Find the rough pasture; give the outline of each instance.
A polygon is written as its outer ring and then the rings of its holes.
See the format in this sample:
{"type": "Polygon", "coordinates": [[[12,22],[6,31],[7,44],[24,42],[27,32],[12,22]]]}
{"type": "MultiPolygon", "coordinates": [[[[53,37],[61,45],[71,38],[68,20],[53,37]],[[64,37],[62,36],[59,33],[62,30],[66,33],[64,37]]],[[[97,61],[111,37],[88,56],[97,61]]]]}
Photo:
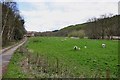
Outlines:
{"type": "Polygon", "coordinates": [[[117,41],[105,40],[99,40],[81,39],[72,39],[68,38],[62,42],[60,41],[65,38],[49,37],[39,37],[35,38],[31,38],[29,43],[28,45],[28,49],[30,49],[34,51],[34,54],[37,53],[46,57],[48,57],[49,62],[50,64],[54,64],[53,62],[55,59],[56,57],[59,61],[60,66],[62,63],[63,67],[67,67],[74,75],[78,77],[82,72],[85,75],[90,77],[91,74],[97,72],[99,70],[101,70],[101,76],[105,76],[107,66],[108,68],[109,66],[111,77],[116,77],[117,71],[118,57],[117,59],[118,53],[118,43],[117,41]],[[75,45],[81,48],[82,49],[78,51],[74,51],[73,48],[75,45]],[[102,48],[101,44],[104,43],[107,45],[106,48],[102,48]],[[84,48],[85,44],[87,47],[88,48],[84,48]],[[34,42],[36,40],[39,42],[34,42]]]}
{"type": "MultiPolygon", "coordinates": [[[[38,65],[42,66],[40,67],[46,68],[44,72],[40,75],[44,75],[42,74],[45,73],[44,77],[53,77],[54,74],[54,77],[88,77],[86,78],[104,77],[109,76],[115,78],[117,77],[118,59],[118,43],[117,41],[105,40],[99,40],[81,39],[75,39],[59,37],[32,37],[34,38],[30,38],[26,46],[33,58],[34,59],[38,59],[35,57],[32,56],[38,56],[37,57],[43,62],[47,65],[44,67],[39,63],[38,65]],[[74,50],[73,48],[75,45],[81,48],[79,49],[81,50],[74,50]],[[104,48],[100,45],[104,44],[102,43],[106,44],[106,48],[104,48]],[[84,47],[87,46],[87,48],[84,47]],[[65,39],[67,40],[64,40],[65,39]],[[61,41],[62,40],[64,41],[61,41]]],[[[40,77],[42,76],[38,76],[36,77],[40,77]]],[[[35,60],[31,60],[33,61],[35,60]]],[[[36,71],[38,71],[37,69],[36,71]]],[[[38,63],[38,60],[37,61],[38,63]]],[[[37,73],[36,74],[37,76],[37,73]]]]}

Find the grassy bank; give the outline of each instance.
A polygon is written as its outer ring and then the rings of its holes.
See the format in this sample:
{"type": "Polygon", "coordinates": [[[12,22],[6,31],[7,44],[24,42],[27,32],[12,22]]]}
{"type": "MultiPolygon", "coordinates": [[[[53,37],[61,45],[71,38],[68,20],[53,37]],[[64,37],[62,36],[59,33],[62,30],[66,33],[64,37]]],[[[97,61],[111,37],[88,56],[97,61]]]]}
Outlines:
{"type": "Polygon", "coordinates": [[[24,56],[20,53],[18,51],[16,52],[15,52],[12,58],[10,63],[9,63],[7,71],[3,76],[3,78],[20,78],[18,77],[23,78],[27,78],[27,74],[26,74],[22,71],[20,70],[22,70],[21,66],[20,62],[21,64],[21,61],[26,57],[24,56]]]}

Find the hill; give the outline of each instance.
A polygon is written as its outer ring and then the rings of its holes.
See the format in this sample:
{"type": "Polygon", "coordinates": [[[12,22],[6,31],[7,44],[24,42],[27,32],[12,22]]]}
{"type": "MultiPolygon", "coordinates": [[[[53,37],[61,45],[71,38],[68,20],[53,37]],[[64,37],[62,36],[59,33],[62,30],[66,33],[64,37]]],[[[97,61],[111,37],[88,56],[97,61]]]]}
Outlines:
{"type": "Polygon", "coordinates": [[[104,39],[105,38],[111,39],[111,36],[119,36],[119,34],[120,30],[118,26],[119,26],[118,21],[119,23],[120,15],[110,16],[103,15],[102,18],[93,18],[89,19],[89,21],[85,23],[81,24],[71,25],[59,30],[60,31],[57,31],[56,35],[59,36],[74,36],[79,37],[86,36],[90,38],[98,38],[96,39],[100,38],[104,39]],[[78,35],[81,34],[83,35],[78,35]]]}
{"type": "Polygon", "coordinates": [[[44,32],[40,33],[42,32],[38,32],[34,35],[39,36],[55,36],[70,37],[81,37],[79,38],[87,37],[91,39],[113,39],[113,36],[119,36],[120,32],[119,34],[120,30],[118,26],[119,26],[119,22],[118,24],[119,20],[120,22],[119,18],[120,20],[120,15],[114,15],[114,16],[110,14],[108,15],[103,15],[99,18],[93,18],[89,19],[86,23],[80,24],[78,24],[67,26],[59,30],[57,30],[46,32],[44,32]]]}

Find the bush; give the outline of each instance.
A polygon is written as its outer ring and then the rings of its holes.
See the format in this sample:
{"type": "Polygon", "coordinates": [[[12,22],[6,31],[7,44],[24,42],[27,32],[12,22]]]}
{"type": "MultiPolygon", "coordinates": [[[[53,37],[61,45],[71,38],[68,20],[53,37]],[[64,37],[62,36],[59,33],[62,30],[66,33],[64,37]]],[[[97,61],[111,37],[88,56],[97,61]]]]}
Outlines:
{"type": "Polygon", "coordinates": [[[84,30],[80,30],[78,31],[73,31],[67,35],[69,36],[67,37],[75,37],[84,38],[85,35],[84,30]]]}

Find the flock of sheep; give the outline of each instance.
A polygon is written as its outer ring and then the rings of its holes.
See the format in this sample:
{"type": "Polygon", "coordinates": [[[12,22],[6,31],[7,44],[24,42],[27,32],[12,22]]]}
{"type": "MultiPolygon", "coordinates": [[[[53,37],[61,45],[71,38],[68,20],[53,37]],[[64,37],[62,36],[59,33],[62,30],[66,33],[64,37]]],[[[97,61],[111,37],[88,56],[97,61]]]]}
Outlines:
{"type": "MultiPolygon", "coordinates": [[[[76,46],[74,46],[73,49],[76,50],[80,50],[80,47],[76,46]]],[[[106,44],[103,43],[101,46],[103,47],[101,48],[106,48],[106,44]]],[[[65,38],[64,40],[61,40],[62,42],[68,39],[65,38]]],[[[86,49],[87,47],[85,44],[84,48],[86,49]]]]}
{"type": "MultiPolygon", "coordinates": [[[[76,50],[80,50],[80,47],[74,46],[73,49],[76,50]]],[[[101,45],[103,49],[104,48],[106,47],[106,44],[103,44],[101,45]]],[[[85,48],[87,48],[86,44],[84,47],[85,48]]]]}

